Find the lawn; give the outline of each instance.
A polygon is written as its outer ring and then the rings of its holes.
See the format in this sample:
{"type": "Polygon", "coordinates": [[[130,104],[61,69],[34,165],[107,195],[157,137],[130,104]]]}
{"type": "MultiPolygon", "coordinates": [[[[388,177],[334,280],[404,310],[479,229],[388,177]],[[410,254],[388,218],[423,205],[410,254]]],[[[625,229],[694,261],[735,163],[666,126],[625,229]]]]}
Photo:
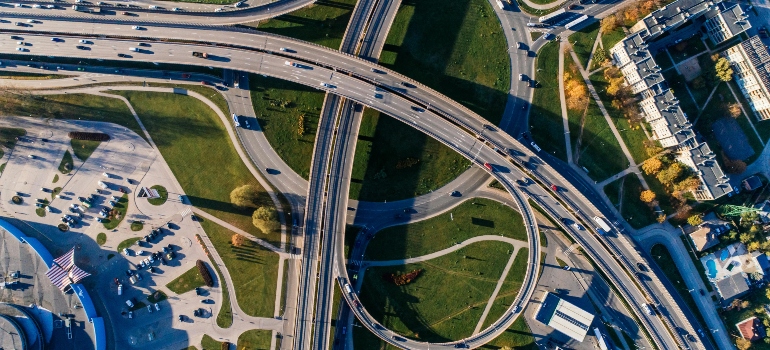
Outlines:
{"type": "Polygon", "coordinates": [[[194,266],[187,271],[167,284],[166,283],[166,287],[173,292],[177,294],[182,294],[186,292],[190,291],[198,287],[201,287],[205,285],[205,283],[197,267],[198,266],[194,266]]]}
{"type": "Polygon", "coordinates": [[[339,49],[353,9],[356,4],[356,0],[338,0],[334,1],[324,0],[292,12],[266,21],[249,24],[256,27],[262,31],[281,35],[315,43],[334,49],[339,49]]]}
{"type": "MultiPolygon", "coordinates": [[[[22,136],[26,135],[26,130],[19,128],[10,128],[0,127],[0,145],[1,145],[8,149],[13,149],[17,143],[16,138],[22,136]]],[[[0,158],[4,154],[0,148],[0,158]]],[[[0,110],[2,110],[3,106],[0,106],[0,110]]]]}
{"type": "Polygon", "coordinates": [[[626,35],[622,27],[618,27],[612,31],[608,33],[602,33],[601,40],[602,40],[602,44],[606,51],[609,53],[613,46],[625,38],[626,35]]]}
{"type": "Polygon", "coordinates": [[[597,21],[576,32],[569,36],[568,41],[572,43],[572,47],[578,58],[582,67],[586,67],[595,41],[599,31],[600,26],[600,22],[597,21]]]}
{"type": "MultiPolygon", "coordinates": [[[[601,181],[614,175],[625,169],[630,165],[619,144],[597,104],[593,98],[589,97],[589,102],[586,110],[568,109],[568,120],[573,152],[573,161],[578,165],[588,169],[588,174],[593,180],[601,181]]],[[[585,85],[573,60],[568,57],[565,72],[570,72],[570,76],[577,76],[580,83],[585,85]]]]}
{"type": "Polygon", "coordinates": [[[162,301],[168,299],[168,296],[162,291],[157,291],[150,294],[152,295],[147,296],[147,300],[151,303],[154,304],[162,301]]]}
{"type": "Polygon", "coordinates": [[[633,227],[637,229],[647,226],[655,222],[655,217],[654,213],[649,206],[640,200],[640,195],[643,190],[642,185],[638,178],[635,174],[629,174],[617,180],[616,180],[605,186],[604,191],[614,205],[618,206],[621,197],[622,199],[621,209],[621,214],[626,221],[633,227]]]}
{"type": "Polygon", "coordinates": [[[217,341],[213,339],[213,338],[205,334],[204,334],[202,339],[201,342],[202,350],[221,350],[221,346],[222,342],[217,341]]]}
{"type": "Polygon", "coordinates": [[[471,335],[500,277],[512,250],[510,245],[502,242],[485,241],[476,243],[449,254],[421,263],[395,266],[370,268],[365,275],[360,297],[363,304],[371,315],[385,327],[410,338],[431,342],[442,342],[460,339],[471,335]],[[407,273],[415,270],[422,270],[419,276],[409,284],[398,286],[384,278],[394,273],[407,273]]]}
{"type": "Polygon", "coordinates": [[[679,44],[672,46],[669,50],[674,62],[678,63],[694,56],[707,50],[706,49],[705,45],[698,34],[685,41],[679,44]],[[681,46],[681,50],[679,49],[681,46]]]}
{"type": "Polygon", "coordinates": [[[603,70],[590,76],[590,79],[610,117],[615,125],[621,136],[632,157],[637,164],[641,164],[647,157],[645,150],[644,143],[647,139],[647,137],[639,124],[632,125],[623,115],[621,111],[611,105],[611,97],[606,94],[606,89],[609,84],[604,77],[603,70]]]}
{"type": "Polygon", "coordinates": [[[367,246],[366,259],[371,260],[395,260],[421,256],[451,247],[456,244],[477,236],[488,235],[503,236],[527,242],[526,231],[520,214],[504,204],[487,199],[473,198],[466,201],[448,212],[429,219],[404,225],[390,227],[378,232],[367,246]]]}
{"type": "Polygon", "coordinates": [[[673,67],[673,63],[670,58],[668,54],[664,51],[659,51],[654,57],[655,62],[662,70],[666,70],[673,67]]]}
{"type": "Polygon", "coordinates": [[[55,187],[51,192],[51,196],[52,200],[62,191],[62,187],[55,187]]]}
{"type": "Polygon", "coordinates": [[[99,246],[101,246],[105,244],[107,240],[107,237],[105,233],[103,232],[102,232],[98,234],[97,235],[96,241],[99,246]]]}
{"type": "Polygon", "coordinates": [[[168,197],[168,193],[167,189],[163,186],[159,185],[155,185],[150,188],[156,190],[157,190],[159,197],[157,198],[150,198],[148,199],[148,203],[152,205],[157,206],[164,204],[167,201],[168,197]]]}
{"type": "Polygon", "coordinates": [[[164,1],[174,2],[189,3],[196,3],[211,4],[224,5],[233,4],[241,0],[161,0],[164,1]]]}
{"type": "Polygon", "coordinates": [[[273,318],[274,314],[274,308],[276,295],[277,275],[279,258],[277,254],[262,247],[249,240],[242,246],[236,247],[231,244],[232,232],[208,220],[203,220],[201,225],[215,247],[217,252],[224,262],[233,281],[237,302],[245,313],[252,316],[273,318]]]}
{"type": "Polygon", "coordinates": [[[397,200],[411,198],[428,193],[439,188],[457,177],[471,165],[469,161],[446,146],[411,127],[389,116],[370,109],[365,109],[361,124],[354,157],[350,189],[350,199],[372,201],[397,200]],[[416,164],[402,165],[409,160],[417,160],[416,164]]]}
{"type": "MultiPolygon", "coordinates": [[[[216,319],[217,326],[221,328],[228,328],[232,326],[233,320],[233,315],[229,292],[228,288],[222,283],[223,279],[223,275],[217,263],[212,265],[216,272],[218,280],[220,281],[219,285],[222,295],[222,299],[221,306],[216,319]]],[[[209,261],[215,261],[207,246],[203,246],[204,251],[209,259],[209,261]]],[[[200,235],[196,234],[196,241],[201,239],[200,235]]],[[[214,226],[220,230],[225,230],[216,225],[214,226]]]]}
{"type": "Polygon", "coordinates": [[[31,115],[45,118],[64,119],[75,119],[115,123],[126,127],[144,138],[139,125],[125,104],[117,99],[86,94],[44,95],[19,95],[7,94],[0,94],[0,112],[9,115],[31,115]]]}
{"type": "Polygon", "coordinates": [[[271,345],[272,335],[272,331],[268,330],[252,329],[244,332],[238,337],[237,344],[236,348],[242,350],[269,350],[271,345]]]}
{"type": "Polygon", "coordinates": [[[290,168],[302,177],[308,180],[310,166],[318,123],[325,94],[321,91],[289,81],[252,74],[249,78],[252,101],[258,116],[259,125],[271,146],[290,168]],[[302,127],[302,136],[298,131],[302,127]],[[302,126],[299,122],[302,117],[302,126]]]}
{"type": "Polygon", "coordinates": [[[513,264],[506,277],[506,281],[501,288],[484,322],[482,329],[484,329],[502,317],[508,309],[520,290],[527,267],[529,257],[528,248],[521,248],[517,253],[513,264]]]}
{"type": "Polygon", "coordinates": [[[236,187],[247,184],[255,186],[259,191],[256,206],[273,206],[272,201],[240,159],[226,132],[221,120],[213,111],[200,101],[188,96],[166,93],[123,91],[115,93],[127,98],[134,107],[167,163],[193,205],[249,233],[273,243],[280,243],[280,232],[273,232],[265,235],[252,224],[251,216],[253,209],[238,209],[231,204],[229,194],[236,187]],[[214,155],[217,161],[209,161],[214,155]]]}
{"type": "Polygon", "coordinates": [[[21,80],[36,80],[59,79],[68,78],[72,76],[67,75],[53,74],[42,74],[26,72],[4,71],[0,71],[0,79],[21,80]]]}
{"type": "MultiPolygon", "coordinates": [[[[703,136],[710,147],[717,155],[717,161],[722,165],[722,159],[721,154],[724,147],[719,143],[712,129],[712,124],[722,118],[730,118],[727,109],[728,105],[736,102],[727,84],[720,83],[714,95],[711,100],[695,123],[694,128],[703,136]]],[[[745,160],[748,165],[752,160],[757,158],[762,151],[763,147],[756,134],[749,124],[744,113],[736,120],[744,133],[751,147],[754,151],[754,155],[745,160]]]]}
{"type": "Polygon", "coordinates": [[[139,231],[143,229],[143,223],[140,221],[133,221],[130,226],[130,229],[133,231],[139,231]]]}
{"type": "Polygon", "coordinates": [[[69,151],[70,150],[66,150],[60,163],[58,167],[58,170],[63,174],[67,174],[73,170],[74,165],[74,161],[72,155],[69,151]]]}
{"type": "Polygon", "coordinates": [[[482,349],[487,349],[498,350],[505,346],[519,350],[537,350],[538,348],[532,335],[531,331],[524,318],[524,317],[519,316],[509,329],[495,339],[479,348],[482,349]]]}
{"type": "Polygon", "coordinates": [[[128,207],[129,200],[127,194],[123,194],[117,202],[113,209],[110,213],[107,218],[103,219],[102,223],[104,224],[105,229],[111,230],[117,227],[124,218],[126,214],[128,207]]]}
{"type": "Polygon", "coordinates": [[[539,85],[534,92],[529,118],[532,137],[544,151],[554,155],[561,159],[566,161],[566,147],[564,139],[564,131],[560,105],[558,74],[558,55],[560,55],[558,42],[552,41],[542,47],[539,52],[536,61],[537,73],[535,77],[539,85]]]}
{"type": "Polygon", "coordinates": [[[132,246],[138,241],[142,238],[140,237],[133,237],[135,238],[130,238],[123,241],[119,243],[116,250],[121,253],[123,249],[128,248],[132,246]]]}
{"type": "Polygon", "coordinates": [[[55,174],[53,179],[52,182],[53,183],[54,183],[58,182],[59,178],[59,175],[57,174],[55,174]]]}
{"type": "Polygon", "coordinates": [[[90,156],[98,147],[101,143],[101,141],[97,141],[81,140],[71,139],[70,142],[75,156],[80,160],[85,162],[90,156]]]}
{"type": "Polygon", "coordinates": [[[495,124],[501,120],[510,86],[510,59],[507,53],[507,44],[500,23],[489,2],[485,0],[459,0],[453,1],[431,0],[402,3],[397,13],[382,52],[380,63],[424,84],[460,103],[495,124]]]}

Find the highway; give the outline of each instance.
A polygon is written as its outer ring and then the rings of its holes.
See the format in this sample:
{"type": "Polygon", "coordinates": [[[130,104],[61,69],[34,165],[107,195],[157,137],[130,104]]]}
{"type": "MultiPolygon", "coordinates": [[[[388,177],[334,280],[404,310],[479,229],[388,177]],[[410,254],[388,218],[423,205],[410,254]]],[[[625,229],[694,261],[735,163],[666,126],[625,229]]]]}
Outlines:
{"type": "MultiPolygon", "coordinates": [[[[192,48],[186,45],[154,42],[151,53],[147,53],[143,60],[173,63],[205,65],[236,69],[274,76],[318,87],[323,80],[335,86],[335,93],[365,104],[406,121],[415,126],[433,119],[447,118],[453,122],[445,130],[421,128],[432,136],[441,136],[449,142],[460,142],[459,135],[484,134],[484,121],[473,113],[420,84],[382,68],[377,68],[386,74],[371,73],[372,65],[362,60],[313,45],[275,36],[234,32],[228,33],[229,37],[216,36],[217,29],[186,26],[190,31],[175,31],[175,37],[184,34],[185,39],[218,42],[228,39],[231,44],[276,52],[280,47],[291,46],[296,52],[290,54],[295,60],[300,58],[313,69],[290,69],[283,63],[285,58],[270,54],[265,55],[258,52],[247,54],[238,54],[237,50],[219,47],[195,48],[215,54],[215,59],[206,61],[194,59],[188,55],[192,48]],[[440,115],[440,118],[415,116],[409,109],[415,102],[440,115]],[[387,91],[383,100],[372,99],[375,76],[379,86],[387,91]],[[316,59],[324,61],[327,68],[332,64],[338,70],[337,74],[315,64],[316,59]],[[408,81],[415,87],[403,89],[399,86],[401,81],[408,81]],[[458,135],[449,136],[453,132],[458,135]]],[[[133,42],[95,39],[96,44],[86,53],[74,48],[74,42],[67,45],[43,40],[44,44],[34,42],[24,54],[50,55],[109,59],[117,58],[118,46],[129,47],[133,42]]],[[[615,264],[616,275],[627,277],[632,274],[633,266],[622,266],[606,250],[614,250],[615,256],[622,256],[627,251],[633,252],[628,256],[637,257],[633,254],[635,246],[626,239],[619,239],[618,244],[608,247],[589,240],[586,244],[596,244],[597,257],[615,264]]],[[[595,207],[548,165],[538,164],[544,170],[543,174],[566,189],[560,196],[570,198],[578,208],[593,215],[602,215],[601,211],[595,207]]],[[[510,148],[530,157],[534,156],[530,150],[506,134],[490,131],[485,137],[493,144],[502,150],[510,148]]],[[[693,330],[689,322],[675,303],[671,304],[665,318],[688,331],[693,330]]],[[[113,35],[125,35],[127,23],[117,24],[94,23],[91,31],[99,33],[113,35]]],[[[171,31],[158,27],[148,27],[141,34],[148,37],[168,38],[171,31]]],[[[648,329],[654,334],[666,329],[660,318],[637,315],[642,319],[649,319],[648,329]]],[[[57,21],[46,20],[27,29],[55,31],[68,26],[57,26],[57,21]]],[[[639,306],[649,294],[637,291],[638,295],[629,299],[636,305],[635,312],[640,312],[639,306]]],[[[674,336],[664,331],[659,336],[666,339],[667,349],[676,347],[674,336]]],[[[6,52],[11,52],[14,42],[4,38],[0,47],[6,52]]],[[[658,294],[663,300],[672,298],[666,290],[658,294]]],[[[655,284],[658,276],[651,276],[652,282],[647,284],[655,284]]],[[[635,285],[628,281],[627,288],[635,285]]],[[[553,204],[557,210],[563,208],[553,204]]],[[[547,191],[544,196],[552,196],[547,191]]]]}

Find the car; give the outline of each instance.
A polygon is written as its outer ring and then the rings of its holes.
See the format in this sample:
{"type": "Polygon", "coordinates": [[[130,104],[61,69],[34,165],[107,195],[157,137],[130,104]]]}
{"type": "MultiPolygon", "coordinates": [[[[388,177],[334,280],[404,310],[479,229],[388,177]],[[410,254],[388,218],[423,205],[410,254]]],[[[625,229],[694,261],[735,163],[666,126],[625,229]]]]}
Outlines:
{"type": "Polygon", "coordinates": [[[143,259],[141,262],[140,260],[140,264],[141,268],[144,268],[146,265],[143,259]]]}
{"type": "Polygon", "coordinates": [[[323,82],[319,84],[322,86],[328,88],[332,88],[334,87],[330,84],[323,82]]]}
{"type": "Polygon", "coordinates": [[[54,37],[50,39],[52,40],[51,41],[55,42],[59,42],[61,39],[54,37]]]}
{"type": "Polygon", "coordinates": [[[184,199],[183,195],[179,194],[178,196],[178,200],[182,203],[184,203],[184,199]]]}
{"type": "Polygon", "coordinates": [[[129,252],[127,248],[123,248],[123,252],[127,257],[129,254],[129,252]]]}
{"type": "Polygon", "coordinates": [[[129,307],[131,308],[134,307],[134,304],[131,299],[129,299],[125,301],[125,304],[129,307]]]}
{"type": "Polygon", "coordinates": [[[172,11],[176,12],[181,11],[181,9],[176,7],[175,7],[171,9],[173,10],[172,11]]]}
{"type": "Polygon", "coordinates": [[[383,97],[383,95],[378,93],[376,93],[375,92],[374,97],[378,99],[382,99],[383,97]]]}
{"type": "Polygon", "coordinates": [[[529,144],[538,152],[542,151],[541,150],[541,148],[533,141],[529,144]]]}
{"type": "Polygon", "coordinates": [[[573,223],[572,226],[574,228],[577,230],[581,231],[584,230],[584,227],[581,225],[577,223],[573,223]]]}
{"type": "Polygon", "coordinates": [[[137,256],[140,256],[144,254],[144,250],[140,250],[137,252],[137,256]]]}
{"type": "Polygon", "coordinates": [[[32,19],[29,19],[25,22],[30,23],[36,23],[36,21],[32,19]]]}
{"type": "Polygon", "coordinates": [[[213,303],[213,300],[209,299],[203,299],[202,298],[201,303],[205,304],[209,304],[213,303]]]}
{"type": "Polygon", "coordinates": [[[676,44],[677,44],[683,41],[685,39],[681,38],[679,39],[678,39],[673,43],[676,44]]]}
{"type": "Polygon", "coordinates": [[[450,193],[450,196],[454,197],[458,197],[462,195],[461,194],[460,192],[455,190],[450,193]]]}
{"type": "Polygon", "coordinates": [[[160,311],[160,308],[158,303],[155,303],[154,306],[157,311],[160,311]]]}
{"type": "Polygon", "coordinates": [[[84,44],[88,44],[89,43],[88,41],[84,39],[80,39],[79,42],[84,44]]]}
{"type": "Polygon", "coordinates": [[[284,47],[282,47],[281,46],[280,51],[287,52],[288,52],[288,48],[284,47]]]}
{"type": "Polygon", "coordinates": [[[121,14],[126,16],[130,16],[133,14],[129,12],[123,12],[121,14]]]}
{"type": "Polygon", "coordinates": [[[463,343],[459,343],[454,345],[454,348],[468,348],[468,345],[463,343]]]}
{"type": "Polygon", "coordinates": [[[132,29],[135,30],[139,30],[143,29],[142,27],[138,26],[132,26],[132,29]]]}
{"type": "Polygon", "coordinates": [[[119,296],[123,294],[122,293],[123,289],[122,284],[118,284],[118,287],[117,292],[119,296]]]}
{"type": "Polygon", "coordinates": [[[563,268],[564,270],[569,271],[571,270],[571,267],[570,266],[566,266],[566,264],[563,268]]]}
{"type": "Polygon", "coordinates": [[[519,80],[521,81],[525,81],[525,79],[524,74],[519,74],[519,80]]]}
{"type": "Polygon", "coordinates": [[[147,305],[147,309],[149,313],[152,313],[153,309],[152,311],[152,307],[151,305],[147,305]]]}
{"type": "Polygon", "coordinates": [[[223,10],[223,8],[215,8],[214,12],[222,12],[223,10]]]}
{"type": "Polygon", "coordinates": [[[134,272],[131,270],[126,270],[126,272],[125,272],[128,277],[132,276],[134,272]]]}
{"type": "Polygon", "coordinates": [[[136,275],[137,280],[141,281],[142,280],[142,276],[138,273],[136,275]]]}
{"type": "Polygon", "coordinates": [[[517,49],[523,49],[524,47],[524,43],[520,42],[517,42],[517,49]]]}
{"type": "Polygon", "coordinates": [[[24,52],[28,50],[26,49],[21,47],[17,47],[16,50],[22,52],[24,52]]]}
{"type": "Polygon", "coordinates": [[[700,289],[699,291],[702,296],[705,296],[705,293],[703,289],[700,289]]]}
{"type": "Polygon", "coordinates": [[[131,319],[133,318],[133,313],[134,312],[130,311],[128,313],[128,318],[131,319]]]}
{"type": "Polygon", "coordinates": [[[558,191],[558,187],[554,184],[551,184],[550,186],[551,190],[556,191],[558,191]]]}
{"type": "Polygon", "coordinates": [[[118,53],[117,56],[122,58],[126,58],[130,57],[129,55],[122,53],[118,53]]]}
{"type": "Polygon", "coordinates": [[[695,337],[691,334],[687,334],[687,336],[686,336],[688,340],[688,341],[692,342],[696,342],[696,341],[695,337]]]}
{"type": "Polygon", "coordinates": [[[425,112],[425,109],[421,108],[422,107],[412,106],[411,109],[416,112],[421,113],[425,112]]]}
{"type": "Polygon", "coordinates": [[[202,86],[203,85],[207,85],[205,86],[211,85],[209,82],[205,81],[201,81],[202,86]]]}
{"type": "Polygon", "coordinates": [[[151,47],[151,44],[143,42],[141,42],[137,44],[138,46],[145,47],[151,47]]]}
{"type": "Polygon", "coordinates": [[[193,313],[194,316],[196,317],[200,317],[200,309],[195,309],[193,313]]]}
{"type": "Polygon", "coordinates": [[[151,255],[148,259],[150,264],[151,264],[155,262],[155,258],[151,255]]]}
{"type": "Polygon", "coordinates": [[[528,80],[528,87],[535,87],[537,83],[537,81],[533,79],[529,79],[531,80],[528,80]]]}
{"type": "Polygon", "coordinates": [[[184,320],[184,316],[183,315],[179,315],[178,318],[179,321],[183,321],[184,320]]]}
{"type": "Polygon", "coordinates": [[[484,167],[491,171],[493,170],[493,168],[491,164],[490,163],[486,163],[485,161],[484,166],[484,167]]]}

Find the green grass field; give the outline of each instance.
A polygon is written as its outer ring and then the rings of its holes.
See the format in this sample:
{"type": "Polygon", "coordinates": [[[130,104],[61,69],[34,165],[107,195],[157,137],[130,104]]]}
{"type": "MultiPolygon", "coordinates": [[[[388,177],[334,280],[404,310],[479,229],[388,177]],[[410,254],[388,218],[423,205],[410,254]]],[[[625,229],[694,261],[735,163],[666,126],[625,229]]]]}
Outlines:
{"type": "Polygon", "coordinates": [[[353,9],[355,5],[356,0],[339,0],[333,1],[325,0],[287,14],[259,23],[248,24],[256,27],[262,31],[273,33],[311,42],[334,49],[339,49],[353,9]]]}
{"type": "MultiPolygon", "coordinates": [[[[460,339],[471,334],[499,279],[512,250],[510,245],[500,242],[487,241],[476,243],[441,257],[420,263],[388,267],[377,267],[369,269],[366,274],[360,296],[363,304],[369,313],[384,326],[405,336],[423,341],[438,342],[460,339]],[[397,286],[383,278],[384,274],[409,272],[420,268],[423,272],[412,282],[403,286],[397,286]]],[[[372,349],[372,346],[363,346],[362,349],[372,349]]]]}
{"type": "Polygon", "coordinates": [[[67,174],[71,172],[73,170],[74,166],[74,161],[72,155],[69,151],[70,150],[66,150],[60,163],[58,167],[59,172],[63,174],[67,174]]]}
{"type": "Polygon", "coordinates": [[[90,156],[98,147],[101,143],[101,141],[78,140],[72,139],[70,140],[74,153],[75,157],[82,161],[86,161],[90,156]]]}
{"type": "MultiPolygon", "coordinates": [[[[688,118],[693,122],[699,114],[700,108],[695,103],[687,90],[689,88],[682,75],[677,74],[675,70],[670,70],[663,73],[666,80],[672,90],[680,102],[680,107],[685,114],[687,114],[688,118]]],[[[705,103],[707,97],[711,90],[707,88],[693,91],[693,96],[698,96],[704,92],[705,92],[705,96],[698,100],[701,103],[705,103]]]]}
{"type": "Polygon", "coordinates": [[[673,63],[670,58],[666,52],[662,51],[662,52],[657,53],[654,57],[655,62],[660,66],[661,70],[666,70],[673,67],[673,63]]]}
{"type": "Polygon", "coordinates": [[[208,335],[204,334],[201,342],[202,350],[221,350],[221,342],[218,342],[208,335]]]}
{"type": "Polygon", "coordinates": [[[124,91],[115,93],[126,97],[134,107],[158,148],[193,205],[237,227],[258,237],[274,243],[280,242],[280,235],[276,233],[264,234],[252,224],[251,216],[253,209],[237,209],[230,202],[229,194],[236,187],[248,184],[260,189],[256,205],[273,206],[272,202],[238,156],[219,117],[209,108],[198,100],[188,96],[166,93],[124,91]],[[215,156],[217,161],[209,161],[215,156]]]}
{"type": "Polygon", "coordinates": [[[253,316],[270,318],[274,316],[275,295],[277,280],[278,263],[279,259],[278,255],[248,240],[242,247],[236,247],[231,244],[232,232],[208,220],[202,220],[201,225],[216,248],[217,252],[224,262],[233,281],[237,301],[243,311],[247,314],[253,316]]]}
{"type": "Polygon", "coordinates": [[[674,61],[678,63],[690,58],[706,50],[706,47],[703,42],[700,38],[700,35],[697,35],[683,42],[686,43],[681,51],[677,47],[680,45],[675,45],[670,48],[669,51],[674,61]]]}
{"type": "Polygon", "coordinates": [[[622,189],[622,206],[621,214],[626,221],[633,227],[637,229],[647,226],[655,222],[655,217],[653,212],[650,207],[640,200],[640,195],[643,190],[642,185],[638,178],[635,174],[629,174],[624,177],[614,181],[605,186],[604,191],[614,205],[618,205],[622,189]],[[620,185],[622,181],[622,188],[620,185]]]}
{"type": "Polygon", "coordinates": [[[168,193],[167,189],[163,186],[159,185],[154,185],[150,188],[158,191],[159,198],[152,198],[148,199],[148,202],[152,205],[158,206],[163,204],[167,201],[168,197],[168,193]]]}
{"type": "Polygon", "coordinates": [[[125,126],[144,138],[139,126],[126,105],[120,100],[106,97],[83,94],[50,95],[42,96],[1,94],[0,99],[0,112],[11,115],[29,115],[47,118],[84,120],[106,122],[110,122],[125,126]]]}
{"type": "Polygon", "coordinates": [[[521,248],[518,252],[511,267],[503,285],[500,290],[483,324],[482,329],[484,329],[504,315],[517,295],[521,287],[526,269],[528,264],[529,254],[529,248],[521,248]]]}
{"type": "Polygon", "coordinates": [[[566,149],[560,104],[558,76],[558,64],[559,46],[558,42],[551,42],[541,47],[536,60],[537,73],[535,77],[539,84],[534,93],[529,117],[530,123],[530,130],[533,138],[544,151],[554,155],[562,160],[566,160],[566,149]]]}
{"type": "Polygon", "coordinates": [[[119,199],[116,204],[113,208],[117,213],[114,217],[110,216],[102,221],[105,229],[110,230],[116,228],[122,221],[125,217],[129,204],[128,194],[123,194],[119,199]]]}
{"type": "Polygon", "coordinates": [[[252,329],[254,330],[248,330],[244,332],[238,337],[237,344],[236,348],[240,350],[269,350],[270,348],[272,337],[272,332],[269,330],[252,329]]]}
{"type": "Polygon", "coordinates": [[[182,294],[184,293],[205,285],[205,283],[196,265],[184,273],[167,284],[166,283],[166,287],[173,292],[177,294],[182,294]]]}
{"type": "Polygon", "coordinates": [[[123,248],[128,248],[132,246],[138,241],[142,238],[140,237],[133,237],[135,238],[130,238],[123,241],[119,243],[116,250],[122,253],[123,248]]]}
{"type": "Polygon", "coordinates": [[[590,25],[583,28],[569,36],[568,41],[570,42],[583,68],[587,66],[589,57],[600,28],[600,22],[596,21],[590,25]]]}
{"type": "Polygon", "coordinates": [[[298,174],[308,180],[311,160],[319,118],[324,99],[324,92],[289,81],[252,74],[249,80],[252,99],[255,109],[258,113],[258,122],[271,146],[282,159],[298,174]],[[303,116],[303,135],[299,135],[300,116],[303,116]]]}
{"type": "Polygon", "coordinates": [[[131,223],[130,228],[133,231],[140,231],[143,229],[143,225],[145,225],[140,221],[135,221],[131,223]]]}
{"type": "Polygon", "coordinates": [[[99,246],[101,246],[105,244],[107,240],[107,237],[105,233],[102,232],[98,234],[97,235],[96,241],[99,246]]]}
{"type": "Polygon", "coordinates": [[[218,5],[226,5],[233,4],[239,1],[240,0],[161,0],[171,2],[192,3],[214,4],[218,5]]]}
{"type": "Polygon", "coordinates": [[[19,80],[37,80],[60,79],[67,78],[72,77],[68,75],[52,74],[42,74],[26,72],[0,71],[0,79],[19,80]]]}
{"type": "Polygon", "coordinates": [[[500,235],[527,242],[526,231],[520,214],[509,207],[505,205],[491,200],[479,198],[471,198],[448,212],[429,219],[405,225],[390,227],[378,232],[367,246],[366,259],[371,260],[394,260],[420,256],[438,251],[452,246],[473,237],[484,235],[500,235]]]}
{"type": "Polygon", "coordinates": [[[363,116],[354,158],[350,191],[350,199],[373,201],[397,200],[415,197],[437,189],[457,177],[470,166],[470,162],[446,146],[411,127],[391,117],[370,109],[366,109],[363,116]],[[399,166],[399,162],[412,158],[419,161],[415,164],[407,167],[399,166]]]}
{"type": "MultiPolygon", "coordinates": [[[[4,128],[0,128],[0,145],[1,145],[9,149],[13,149],[16,144],[16,137],[18,137],[26,135],[26,130],[19,128],[8,128],[2,127],[4,128]]],[[[3,153],[0,149],[0,157],[2,157],[3,153]]],[[[2,110],[2,106],[0,106],[0,110],[2,110]]]]}
{"type": "Polygon", "coordinates": [[[644,142],[647,138],[644,132],[638,124],[633,125],[625,118],[620,110],[612,106],[611,99],[606,93],[606,89],[609,84],[604,78],[603,70],[590,76],[590,79],[596,90],[603,104],[620,134],[633,159],[638,165],[648,158],[645,153],[644,142]]]}
{"type": "Polygon", "coordinates": [[[379,62],[444,94],[474,111],[494,124],[499,123],[504,110],[510,85],[510,60],[507,54],[507,46],[501,25],[488,1],[482,0],[459,0],[450,2],[439,0],[424,0],[402,3],[394,20],[379,62]]]}
{"type": "Polygon", "coordinates": [[[625,38],[626,35],[622,27],[619,27],[614,30],[608,33],[602,33],[601,39],[602,41],[602,45],[609,54],[611,48],[620,41],[625,38]]]}
{"type": "MultiPolygon", "coordinates": [[[[567,109],[569,128],[573,154],[573,161],[578,165],[587,169],[589,177],[597,181],[601,181],[625,169],[630,165],[619,144],[597,104],[593,98],[589,97],[589,102],[586,110],[567,109]]],[[[576,72],[571,74],[577,74],[581,83],[585,85],[577,72],[577,67],[571,57],[567,57],[565,72],[576,72]]]]}

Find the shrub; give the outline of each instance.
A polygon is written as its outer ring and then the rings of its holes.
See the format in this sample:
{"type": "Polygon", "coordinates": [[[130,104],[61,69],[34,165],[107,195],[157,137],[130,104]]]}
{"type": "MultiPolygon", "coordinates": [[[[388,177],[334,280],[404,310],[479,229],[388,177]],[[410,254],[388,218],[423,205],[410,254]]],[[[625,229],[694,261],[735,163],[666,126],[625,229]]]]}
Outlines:
{"type": "Polygon", "coordinates": [[[408,157],[408,158],[401,160],[398,161],[396,165],[396,169],[402,169],[409,168],[419,163],[419,159],[408,157]]]}
{"type": "Polygon", "coordinates": [[[208,269],[202,260],[196,260],[196,265],[205,283],[208,287],[212,287],[214,286],[213,279],[208,269]]]}
{"type": "Polygon", "coordinates": [[[258,195],[258,191],[256,187],[252,185],[244,185],[234,189],[230,194],[230,198],[231,202],[235,207],[239,208],[243,208],[254,207],[258,195]]]}
{"type": "Polygon", "coordinates": [[[81,140],[96,141],[110,141],[110,136],[106,134],[102,133],[78,132],[70,132],[67,136],[71,139],[81,140]]]}
{"type": "Polygon", "coordinates": [[[259,229],[266,234],[273,231],[278,229],[280,225],[277,218],[277,212],[275,208],[263,206],[254,211],[253,216],[252,214],[253,225],[259,229]]]}
{"type": "Polygon", "coordinates": [[[409,284],[413,281],[420,275],[423,270],[419,269],[403,274],[396,273],[394,274],[384,274],[382,278],[398,286],[401,286],[409,284]]]}

